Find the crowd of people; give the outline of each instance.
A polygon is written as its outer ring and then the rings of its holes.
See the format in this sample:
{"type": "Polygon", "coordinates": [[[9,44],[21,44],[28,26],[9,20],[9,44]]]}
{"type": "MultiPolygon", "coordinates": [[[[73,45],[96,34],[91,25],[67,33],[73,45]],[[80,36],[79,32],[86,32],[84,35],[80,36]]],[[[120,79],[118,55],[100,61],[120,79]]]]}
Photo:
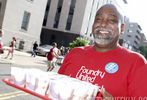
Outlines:
{"type": "MultiPolygon", "coordinates": [[[[63,62],[64,56],[67,55],[65,54],[69,52],[69,48],[67,51],[64,46],[61,46],[58,50],[57,45],[57,43],[53,42],[52,45],[53,47],[48,54],[47,57],[48,65],[47,63],[48,68],[47,71],[52,71],[55,66],[57,66],[57,63],[60,64],[63,62]]],[[[12,37],[12,41],[10,41],[10,43],[9,47],[3,47],[2,36],[3,36],[3,32],[4,31],[0,30],[0,59],[1,57],[5,50],[6,51],[8,52],[6,56],[3,58],[6,59],[10,56],[10,60],[12,60],[14,55],[14,52],[16,48],[16,37],[12,37]]],[[[36,40],[33,44],[33,50],[31,56],[36,57],[37,53],[37,50],[39,46],[36,40]]]]}
{"type": "Polygon", "coordinates": [[[47,56],[48,63],[47,67],[48,67],[47,71],[52,71],[57,65],[58,64],[62,64],[63,61],[65,56],[69,51],[64,48],[66,47],[62,46],[58,49],[57,47],[57,43],[55,42],[53,42],[52,45],[52,47],[49,52],[47,56]]]}
{"type": "Polygon", "coordinates": [[[37,41],[35,41],[33,45],[33,51],[31,56],[35,57],[37,53],[38,45],[37,41]]]}

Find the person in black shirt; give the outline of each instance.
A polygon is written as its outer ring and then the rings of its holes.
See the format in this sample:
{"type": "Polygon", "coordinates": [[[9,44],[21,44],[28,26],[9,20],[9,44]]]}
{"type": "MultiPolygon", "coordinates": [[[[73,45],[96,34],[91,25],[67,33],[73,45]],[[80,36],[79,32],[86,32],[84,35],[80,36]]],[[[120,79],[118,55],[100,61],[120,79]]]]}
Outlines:
{"type": "Polygon", "coordinates": [[[34,56],[35,58],[36,54],[36,51],[38,47],[37,41],[35,41],[35,43],[33,45],[33,51],[32,56],[34,56]]]}

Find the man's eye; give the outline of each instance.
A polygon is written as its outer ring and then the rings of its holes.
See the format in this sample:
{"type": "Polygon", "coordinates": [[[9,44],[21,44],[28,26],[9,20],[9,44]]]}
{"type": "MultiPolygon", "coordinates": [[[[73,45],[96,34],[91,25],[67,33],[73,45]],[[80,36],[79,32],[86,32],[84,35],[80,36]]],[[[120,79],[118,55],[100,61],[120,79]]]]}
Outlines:
{"type": "Polygon", "coordinates": [[[119,22],[114,19],[109,19],[108,21],[111,23],[116,23],[119,22]]]}
{"type": "Polygon", "coordinates": [[[97,18],[96,21],[102,21],[102,19],[101,18],[97,18]]]}

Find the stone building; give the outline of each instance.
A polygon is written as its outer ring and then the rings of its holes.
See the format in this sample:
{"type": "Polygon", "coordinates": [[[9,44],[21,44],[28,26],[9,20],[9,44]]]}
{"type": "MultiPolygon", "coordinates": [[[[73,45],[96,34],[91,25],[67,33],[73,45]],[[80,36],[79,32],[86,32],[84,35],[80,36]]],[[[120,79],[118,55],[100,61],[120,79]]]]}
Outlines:
{"type": "Polygon", "coordinates": [[[4,31],[3,40],[4,45],[9,46],[9,44],[13,37],[15,36],[17,40],[17,49],[29,50],[32,49],[32,45],[34,41],[36,41],[40,42],[40,36],[43,20],[46,7],[47,1],[48,0],[0,0],[0,26],[3,30],[4,31]]]}
{"type": "Polygon", "coordinates": [[[123,46],[133,51],[137,51],[137,49],[138,49],[141,44],[142,46],[143,40],[142,42],[144,34],[143,35],[142,30],[139,24],[134,22],[130,22],[129,20],[125,20],[125,27],[124,34],[120,36],[120,39],[122,43],[121,42],[122,46],[123,46]]]}

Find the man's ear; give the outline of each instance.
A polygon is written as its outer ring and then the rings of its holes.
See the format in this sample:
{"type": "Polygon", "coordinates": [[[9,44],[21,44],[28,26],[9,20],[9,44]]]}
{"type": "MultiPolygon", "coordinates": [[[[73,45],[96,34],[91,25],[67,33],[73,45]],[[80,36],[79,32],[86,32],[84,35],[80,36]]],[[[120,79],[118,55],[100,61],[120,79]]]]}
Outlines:
{"type": "Polygon", "coordinates": [[[121,24],[121,30],[120,34],[123,34],[124,33],[125,25],[126,24],[121,24]]]}

